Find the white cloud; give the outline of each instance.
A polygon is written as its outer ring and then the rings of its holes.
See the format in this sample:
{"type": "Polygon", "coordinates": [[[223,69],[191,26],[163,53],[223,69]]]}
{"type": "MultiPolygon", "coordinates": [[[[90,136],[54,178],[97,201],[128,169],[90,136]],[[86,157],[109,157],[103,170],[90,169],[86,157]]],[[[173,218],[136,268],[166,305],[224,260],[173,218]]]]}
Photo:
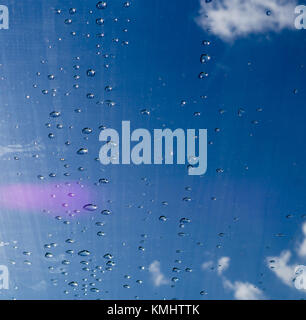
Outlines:
{"type": "Polygon", "coordinates": [[[47,289],[47,282],[44,280],[41,281],[31,287],[33,290],[38,291],[42,291],[47,289]]]}
{"type": "Polygon", "coordinates": [[[197,22],[205,31],[209,29],[210,32],[224,40],[230,41],[238,37],[244,37],[250,34],[263,33],[271,31],[277,32],[286,29],[293,29],[294,27],[296,0],[221,0],[208,3],[204,0],[200,0],[201,7],[199,16],[196,20],[197,22]]]}
{"type": "Polygon", "coordinates": [[[158,287],[158,286],[168,284],[169,282],[161,271],[160,268],[160,262],[159,262],[156,260],[152,262],[149,267],[149,271],[152,275],[152,277],[154,285],[158,287]]]}
{"type": "Polygon", "coordinates": [[[264,296],[261,290],[253,285],[253,284],[247,282],[243,282],[237,281],[233,283],[232,283],[228,280],[224,280],[224,286],[229,289],[234,291],[234,295],[235,299],[240,300],[257,300],[264,299],[264,296]]]}
{"type": "Polygon", "coordinates": [[[37,142],[32,142],[32,143],[24,145],[17,144],[15,145],[1,146],[0,144],[0,157],[1,157],[8,154],[15,153],[31,152],[38,151],[44,149],[43,145],[37,142]]]}
{"type": "Polygon", "coordinates": [[[293,283],[294,273],[296,265],[289,265],[288,263],[291,257],[291,252],[287,250],[281,253],[279,257],[268,257],[267,260],[268,265],[270,268],[282,282],[289,286],[293,286],[293,283]]]}
{"type": "MultiPolygon", "coordinates": [[[[288,286],[293,287],[293,280],[295,276],[295,269],[298,264],[288,264],[292,254],[290,250],[286,250],[281,253],[279,257],[267,257],[267,264],[270,268],[281,281],[288,286]]],[[[304,237],[303,241],[300,243],[298,245],[295,249],[297,253],[300,257],[305,258],[306,256],[306,222],[302,226],[302,230],[304,237]]]]}
{"type": "Polygon", "coordinates": [[[213,261],[206,261],[208,262],[204,262],[201,266],[202,269],[205,270],[209,269],[213,269],[213,261]]]}
{"type": "MultiPolygon", "coordinates": [[[[265,299],[265,298],[261,290],[252,284],[248,282],[244,282],[238,281],[232,282],[222,275],[222,274],[229,266],[231,260],[230,257],[225,256],[218,259],[218,266],[217,273],[219,277],[223,280],[224,287],[233,291],[234,291],[234,295],[235,299],[240,300],[256,300],[265,299]]],[[[207,261],[201,265],[203,270],[212,269],[214,264],[213,261],[207,261]]]]}
{"type": "Polygon", "coordinates": [[[302,230],[304,235],[304,239],[302,243],[301,243],[297,249],[297,251],[300,257],[306,257],[306,223],[304,223],[302,227],[302,230]]]}
{"type": "Polygon", "coordinates": [[[229,267],[230,259],[229,257],[221,257],[218,261],[218,273],[220,276],[223,272],[224,271],[229,267]]]}

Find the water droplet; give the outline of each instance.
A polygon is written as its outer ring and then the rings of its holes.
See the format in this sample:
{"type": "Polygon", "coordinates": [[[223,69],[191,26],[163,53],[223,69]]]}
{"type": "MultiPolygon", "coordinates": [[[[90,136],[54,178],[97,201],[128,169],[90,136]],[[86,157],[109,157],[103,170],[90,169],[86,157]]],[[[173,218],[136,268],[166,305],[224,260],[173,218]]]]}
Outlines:
{"type": "Polygon", "coordinates": [[[78,285],[78,283],[74,281],[70,282],[69,281],[69,286],[73,287],[77,287],[78,285]]]}
{"type": "Polygon", "coordinates": [[[70,14],[75,14],[77,12],[76,8],[70,8],[69,11],[70,14]]]}
{"type": "Polygon", "coordinates": [[[79,252],[78,251],[78,255],[83,256],[89,256],[90,254],[91,253],[87,250],[83,250],[79,252]]]}
{"type": "Polygon", "coordinates": [[[104,19],[103,18],[100,18],[96,19],[96,24],[101,25],[105,24],[104,23],[104,19]]]}
{"type": "Polygon", "coordinates": [[[92,133],[93,130],[90,128],[83,128],[82,131],[83,134],[88,134],[92,133]]]}
{"type": "Polygon", "coordinates": [[[211,58],[208,54],[202,54],[200,58],[200,62],[203,63],[207,63],[211,58]]]}
{"type": "Polygon", "coordinates": [[[96,5],[97,8],[100,9],[105,9],[107,6],[107,2],[105,1],[99,1],[96,5]]]}
{"type": "Polygon", "coordinates": [[[208,73],[204,72],[202,72],[197,76],[201,79],[205,79],[204,78],[208,77],[208,73]]]}
{"type": "Polygon", "coordinates": [[[88,153],[88,149],[86,148],[80,148],[77,152],[77,154],[82,155],[83,155],[88,153]]]}
{"type": "Polygon", "coordinates": [[[50,116],[51,117],[56,118],[60,116],[61,114],[61,112],[59,111],[53,111],[49,114],[50,116]]]}
{"type": "Polygon", "coordinates": [[[98,206],[97,208],[97,205],[91,204],[87,204],[83,206],[83,210],[84,209],[88,211],[93,211],[97,210],[98,206]]]}
{"type": "Polygon", "coordinates": [[[102,210],[101,214],[106,215],[111,215],[111,211],[106,209],[104,210],[102,210]]]}
{"type": "Polygon", "coordinates": [[[92,69],[88,69],[87,72],[87,76],[92,77],[94,77],[96,72],[94,72],[96,71],[92,69]]]}

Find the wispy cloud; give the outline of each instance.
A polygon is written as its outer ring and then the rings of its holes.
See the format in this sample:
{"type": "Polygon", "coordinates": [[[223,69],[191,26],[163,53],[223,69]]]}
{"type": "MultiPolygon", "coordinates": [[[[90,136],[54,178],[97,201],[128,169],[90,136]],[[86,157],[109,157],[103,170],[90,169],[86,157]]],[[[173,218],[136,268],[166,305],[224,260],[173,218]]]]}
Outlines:
{"type": "Polygon", "coordinates": [[[39,151],[45,148],[44,147],[42,144],[41,144],[37,142],[33,142],[25,145],[19,145],[21,144],[2,146],[0,144],[0,157],[2,157],[5,155],[15,153],[13,154],[19,153],[30,152],[39,151]]]}
{"type": "Polygon", "coordinates": [[[164,275],[161,271],[160,266],[160,262],[159,262],[156,260],[152,262],[149,267],[149,272],[151,273],[153,282],[155,286],[159,286],[164,285],[169,283],[169,281],[164,275]]]}
{"type": "Polygon", "coordinates": [[[237,281],[233,283],[228,280],[224,279],[224,286],[229,289],[234,291],[234,295],[235,299],[240,300],[259,300],[264,299],[264,296],[261,290],[253,285],[253,284],[247,282],[243,282],[237,281]]]}
{"type": "Polygon", "coordinates": [[[244,37],[250,34],[264,33],[272,31],[278,32],[284,29],[294,29],[294,11],[296,4],[296,0],[225,0],[213,1],[208,3],[204,0],[200,0],[200,11],[196,21],[205,31],[209,30],[213,34],[224,40],[229,41],[239,37],[244,37]]]}
{"type": "Polygon", "coordinates": [[[204,270],[210,269],[214,269],[213,264],[214,264],[213,261],[208,261],[203,263],[202,262],[201,268],[204,270]]]}
{"type": "Polygon", "coordinates": [[[230,259],[229,257],[221,257],[218,261],[218,274],[220,275],[229,267],[230,259]]]}
{"type": "Polygon", "coordinates": [[[304,237],[304,238],[301,244],[298,246],[297,251],[300,257],[306,257],[306,223],[304,223],[302,229],[304,237]]]}
{"type": "Polygon", "coordinates": [[[294,270],[295,270],[296,265],[289,265],[288,263],[291,257],[291,251],[287,250],[281,253],[279,257],[268,257],[267,260],[268,265],[270,268],[281,281],[285,284],[289,286],[293,285],[294,270]]]}
{"type": "Polygon", "coordinates": [[[285,250],[281,252],[280,256],[273,256],[267,257],[266,261],[268,266],[283,283],[293,288],[293,281],[295,277],[295,269],[299,263],[289,264],[289,262],[292,256],[292,252],[296,251],[299,257],[305,259],[306,255],[306,222],[302,226],[302,230],[304,238],[296,247],[295,250],[289,251],[291,250],[285,250]]]}
{"type": "Polygon", "coordinates": [[[263,292],[258,288],[252,284],[248,282],[236,281],[232,282],[226,278],[223,274],[224,271],[228,269],[231,261],[230,257],[224,256],[219,258],[216,270],[213,266],[214,265],[213,261],[208,261],[202,264],[202,269],[207,270],[209,269],[217,271],[218,276],[222,279],[225,288],[233,291],[235,299],[240,300],[256,300],[265,299],[263,292]]]}

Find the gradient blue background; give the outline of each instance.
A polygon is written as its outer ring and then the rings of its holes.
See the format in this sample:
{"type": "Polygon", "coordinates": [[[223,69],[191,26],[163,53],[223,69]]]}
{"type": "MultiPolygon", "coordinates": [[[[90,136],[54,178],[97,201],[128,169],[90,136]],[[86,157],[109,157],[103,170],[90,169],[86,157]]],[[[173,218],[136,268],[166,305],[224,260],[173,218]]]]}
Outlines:
{"type": "Polygon", "coordinates": [[[1,157],[0,182],[2,186],[19,183],[39,185],[81,180],[92,193],[92,202],[98,205],[98,210],[92,213],[84,211],[74,217],[67,216],[64,209],[56,214],[60,220],[42,210],[14,210],[0,207],[0,240],[7,244],[0,248],[0,264],[8,265],[10,272],[10,290],[0,290],[0,298],[13,299],[234,299],[233,291],[225,288],[222,279],[215,270],[202,270],[202,263],[212,260],[216,269],[218,259],[226,255],[231,259],[229,267],[222,275],[232,282],[239,281],[253,283],[270,299],[302,299],[306,294],[282,283],[267,265],[267,256],[279,256],[282,250],[292,250],[292,262],[300,264],[304,262],[293,249],[303,238],[301,228],[306,211],[305,122],[306,118],[305,63],[305,31],[292,30],[251,36],[228,44],[204,31],[194,22],[199,9],[199,1],[132,1],[130,8],[124,8],[122,0],[110,1],[106,10],[96,10],[96,1],[1,1],[10,9],[10,30],[0,30],[0,124],[1,148],[14,144],[26,145],[36,141],[43,147],[39,152],[7,153],[1,157]],[[120,130],[122,120],[130,120],[132,128],[208,128],[208,172],[203,176],[188,176],[186,166],[103,166],[96,160],[101,144],[98,140],[100,125],[120,130]],[[160,262],[161,271],[170,282],[164,285],[154,286],[148,267],[155,260],[160,262]],[[104,253],[112,253],[116,264],[110,272],[106,270],[104,253]],[[201,53],[208,53],[212,58],[206,66],[200,63],[201,53]],[[81,131],[85,126],[94,129],[86,141],[81,131]],[[92,253],[89,257],[82,258],[76,253],[84,248],[92,253]],[[192,220],[184,228],[179,228],[179,220],[184,217],[192,220]],[[90,153],[80,156],[75,153],[80,147],[87,147],[90,153]],[[96,103],[108,99],[117,103],[114,107],[96,103]],[[49,115],[54,110],[61,110],[61,118],[53,119],[49,115]],[[91,68],[97,72],[94,78],[88,78],[85,71],[91,68]],[[200,80],[197,75],[202,71],[210,73],[208,78],[200,80]],[[103,26],[98,26],[94,21],[101,16],[106,20],[103,26]],[[89,271],[83,271],[82,260],[89,261],[89,271]],[[109,184],[97,185],[100,178],[110,179],[109,184]],[[99,213],[104,209],[112,210],[112,215],[104,216],[99,213]],[[56,247],[46,250],[43,245],[56,242],[56,247]],[[45,252],[53,252],[54,259],[45,259],[45,252]],[[75,280],[80,285],[74,289],[67,284],[75,280]],[[114,88],[110,93],[103,90],[108,84],[114,88]],[[69,7],[78,9],[74,15],[69,15],[69,7]],[[96,221],[106,222],[104,227],[96,227],[96,221]],[[203,46],[202,40],[211,40],[210,46],[203,46]],[[150,109],[150,115],[142,115],[142,109],[150,109]],[[100,229],[107,234],[103,237],[96,236],[100,229]],[[68,238],[75,239],[74,245],[65,243],[68,238]],[[172,272],[173,267],[181,268],[180,274],[172,272]],[[87,93],[94,93],[95,99],[87,99],[87,93]],[[161,215],[168,217],[166,223],[159,220],[161,215]],[[68,249],[76,250],[73,255],[65,254],[68,249]],[[70,265],[62,265],[61,260],[70,260],[70,265]],[[48,74],[55,74],[55,80],[48,80],[48,74]],[[99,288],[100,292],[90,292],[91,287],[99,288]],[[73,22],[68,25],[63,22],[70,17],[73,22]],[[102,39],[95,35],[101,32],[106,33],[102,39]],[[182,201],[183,197],[191,197],[191,202],[182,201]],[[240,108],[245,111],[242,116],[237,116],[240,108]],[[55,139],[48,138],[49,133],[55,133],[55,139]],[[48,177],[51,172],[57,173],[55,178],[48,177]],[[172,282],[171,277],[178,277],[180,281],[172,282]],[[63,129],[55,128],[58,123],[63,124],[63,129]],[[184,272],[185,268],[192,268],[192,273],[184,272]],[[80,75],[80,80],[74,80],[73,75],[80,75]],[[184,237],[177,236],[179,232],[186,232],[184,237]],[[56,89],[56,95],[52,97],[52,89],[56,89]],[[60,14],[55,13],[55,9],[62,9],[60,14]],[[182,99],[188,103],[181,107],[182,99]],[[137,250],[142,245],[146,251],[137,250]],[[224,172],[215,172],[220,167],[224,172]],[[79,89],[72,88],[79,83],[79,89]]]}

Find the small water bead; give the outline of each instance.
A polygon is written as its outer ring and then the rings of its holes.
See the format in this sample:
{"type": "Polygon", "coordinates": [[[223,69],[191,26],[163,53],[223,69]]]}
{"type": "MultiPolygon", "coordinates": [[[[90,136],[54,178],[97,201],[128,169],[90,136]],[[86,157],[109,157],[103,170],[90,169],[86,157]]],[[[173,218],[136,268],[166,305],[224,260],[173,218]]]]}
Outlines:
{"type": "Polygon", "coordinates": [[[104,19],[103,18],[100,18],[96,19],[96,24],[101,25],[105,24],[104,23],[104,19]]]}
{"type": "Polygon", "coordinates": [[[88,153],[88,149],[86,148],[80,148],[77,152],[77,154],[82,155],[83,155],[88,153]]]}
{"type": "Polygon", "coordinates": [[[70,14],[75,14],[77,12],[76,8],[70,8],[69,11],[70,14]]]}
{"type": "Polygon", "coordinates": [[[72,287],[78,287],[78,283],[74,281],[70,282],[67,284],[72,287]]]}
{"type": "Polygon", "coordinates": [[[83,210],[84,209],[88,211],[92,211],[90,212],[97,210],[98,206],[97,208],[97,205],[93,204],[87,204],[83,206],[83,210]]]}
{"type": "Polygon", "coordinates": [[[91,253],[87,250],[81,250],[83,251],[79,251],[78,254],[80,256],[89,256],[90,254],[91,253]]]}
{"type": "Polygon", "coordinates": [[[50,139],[54,139],[55,137],[55,135],[53,133],[49,133],[48,136],[50,139]]]}
{"type": "Polygon", "coordinates": [[[105,178],[101,178],[103,179],[99,179],[99,183],[104,184],[110,183],[109,182],[109,180],[105,178]]]}
{"type": "Polygon", "coordinates": [[[111,211],[106,209],[104,210],[103,211],[102,209],[101,214],[106,215],[111,215],[111,211]]]}
{"type": "Polygon", "coordinates": [[[48,75],[48,77],[49,80],[54,80],[55,78],[56,77],[52,74],[48,75]]]}
{"type": "Polygon", "coordinates": [[[99,1],[96,5],[97,9],[105,9],[107,6],[107,2],[105,1],[99,1]]]}
{"type": "Polygon", "coordinates": [[[97,234],[98,236],[103,237],[101,236],[106,236],[106,233],[102,231],[98,231],[97,234]]]}
{"type": "Polygon", "coordinates": [[[85,96],[89,99],[94,99],[94,97],[95,97],[93,93],[89,93],[85,96]]]}
{"type": "Polygon", "coordinates": [[[88,134],[92,133],[93,130],[90,128],[86,128],[88,127],[82,129],[82,131],[83,134],[88,134]]]}
{"type": "Polygon", "coordinates": [[[45,255],[46,258],[53,258],[53,254],[49,252],[48,251],[45,255]]]}
{"type": "Polygon", "coordinates": [[[51,116],[49,117],[55,118],[59,117],[61,114],[61,112],[59,111],[52,111],[49,115],[51,116]]]}
{"type": "Polygon", "coordinates": [[[143,109],[139,112],[143,115],[150,115],[150,110],[146,109],[143,109]]]}
{"type": "Polygon", "coordinates": [[[180,223],[187,224],[191,222],[191,220],[187,218],[181,218],[180,221],[180,223]]]}
{"type": "Polygon", "coordinates": [[[94,77],[96,73],[95,70],[91,69],[88,69],[87,72],[87,76],[92,77],[94,77]]]}
{"type": "Polygon", "coordinates": [[[127,8],[131,6],[131,2],[130,1],[126,1],[124,4],[124,7],[127,8]]]}
{"type": "Polygon", "coordinates": [[[167,221],[167,218],[165,216],[161,216],[160,215],[159,220],[163,222],[167,221]]]}
{"type": "Polygon", "coordinates": [[[207,54],[202,54],[200,58],[200,62],[202,63],[206,63],[211,60],[211,57],[207,54]]]}
{"type": "Polygon", "coordinates": [[[105,104],[109,107],[113,107],[117,104],[113,101],[111,100],[105,100],[104,103],[105,104]]]}
{"type": "Polygon", "coordinates": [[[67,25],[72,23],[72,19],[67,19],[63,22],[66,24],[67,24],[67,25]]]}
{"type": "Polygon", "coordinates": [[[108,260],[109,260],[113,259],[113,255],[109,253],[107,253],[102,257],[104,258],[108,260]]]}
{"type": "Polygon", "coordinates": [[[198,75],[199,79],[203,79],[208,77],[208,73],[204,72],[202,72],[198,75]]]}

